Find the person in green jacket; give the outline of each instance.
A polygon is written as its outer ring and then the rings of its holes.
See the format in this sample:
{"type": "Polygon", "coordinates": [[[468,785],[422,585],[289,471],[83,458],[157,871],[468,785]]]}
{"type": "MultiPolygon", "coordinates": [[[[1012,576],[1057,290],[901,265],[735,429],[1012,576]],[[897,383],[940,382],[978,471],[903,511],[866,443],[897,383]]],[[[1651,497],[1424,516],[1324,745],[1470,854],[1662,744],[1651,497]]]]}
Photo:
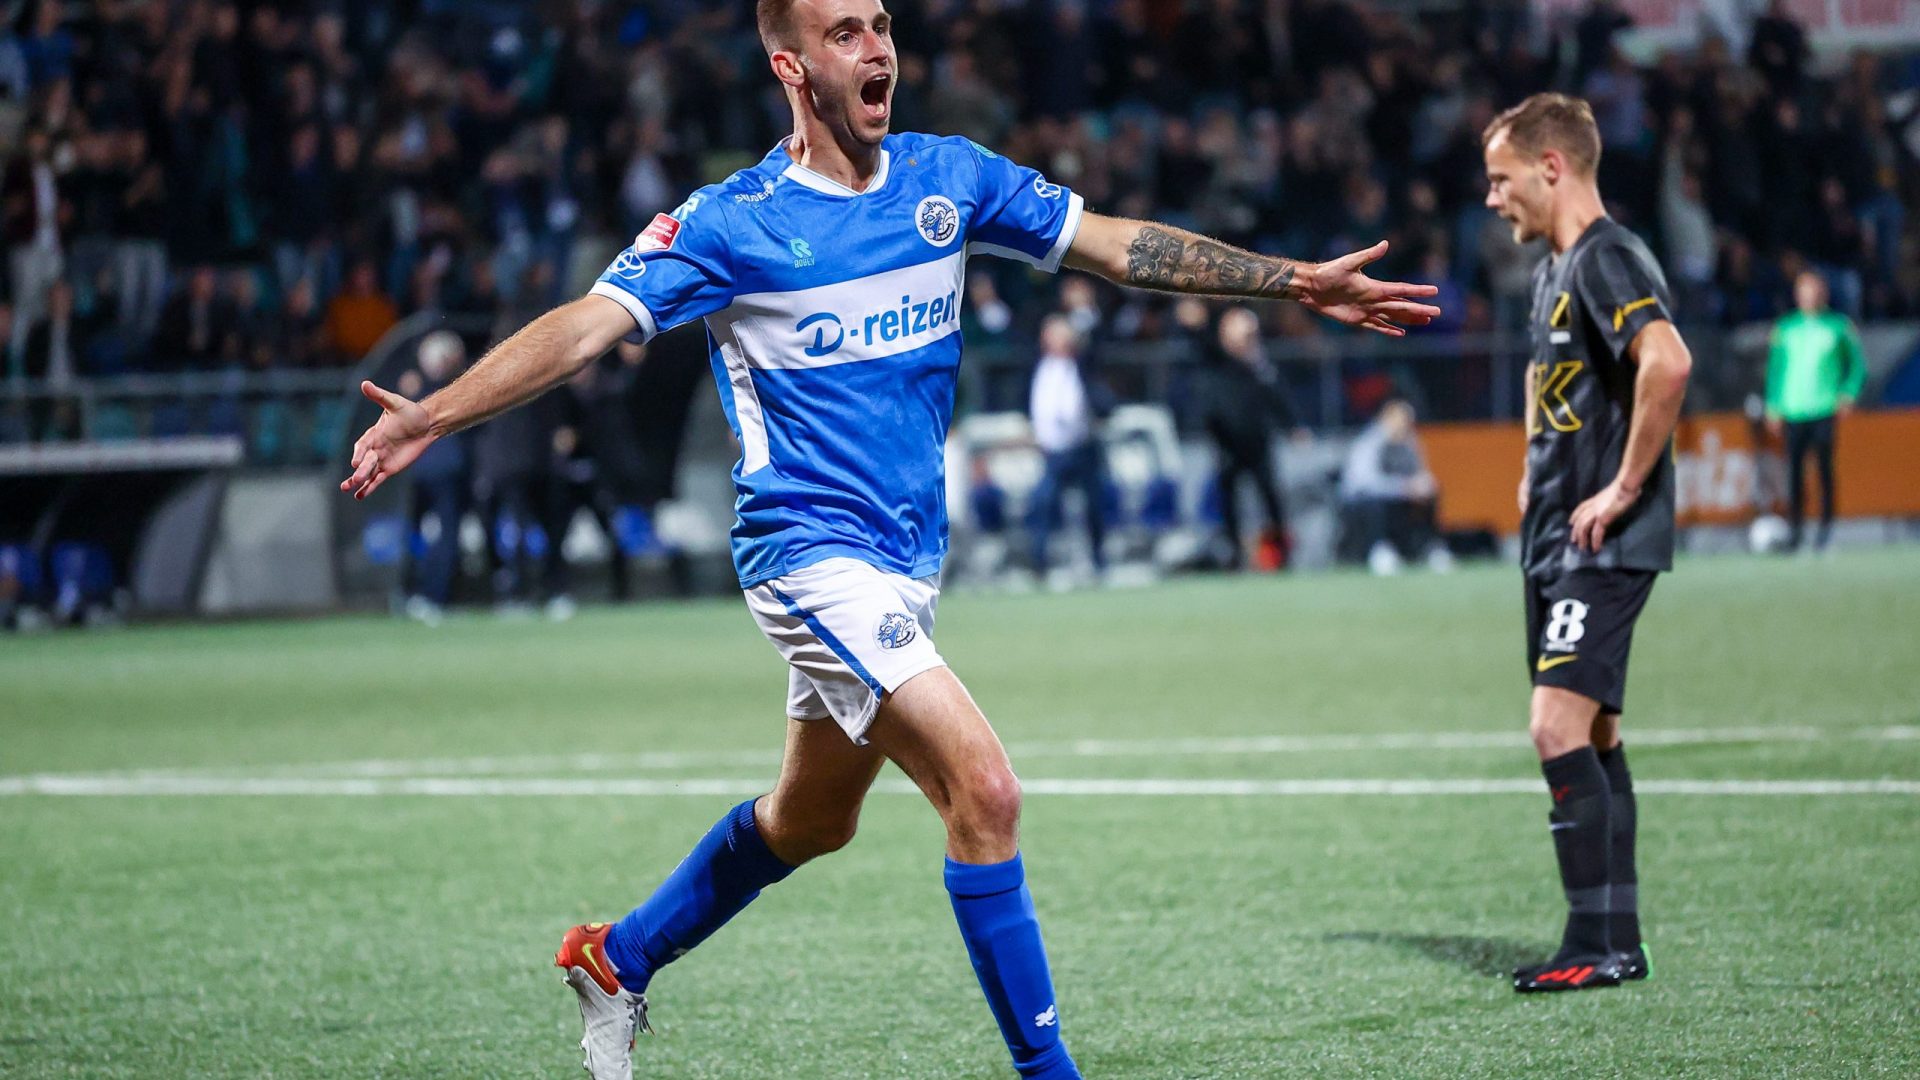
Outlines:
{"type": "Polygon", "coordinates": [[[1780,318],[1772,330],[1765,410],[1771,432],[1785,436],[1788,473],[1788,498],[1791,535],[1789,550],[1798,549],[1802,540],[1804,463],[1810,452],[1815,456],[1821,487],[1821,521],[1814,548],[1824,550],[1829,542],[1834,511],[1834,468],[1835,418],[1850,413],[1864,383],[1866,364],[1857,331],[1849,318],[1828,308],[1827,284],[1816,272],[1804,271],[1796,279],[1794,289],[1797,310],[1780,318]]]}

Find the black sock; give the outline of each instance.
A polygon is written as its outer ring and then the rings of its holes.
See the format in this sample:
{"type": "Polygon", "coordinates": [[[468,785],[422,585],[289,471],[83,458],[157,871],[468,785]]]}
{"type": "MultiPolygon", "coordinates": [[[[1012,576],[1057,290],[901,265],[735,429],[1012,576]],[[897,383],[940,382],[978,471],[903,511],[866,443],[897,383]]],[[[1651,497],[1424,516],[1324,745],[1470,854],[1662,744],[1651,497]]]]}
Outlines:
{"type": "Polygon", "coordinates": [[[1637,875],[1635,861],[1636,807],[1630,775],[1622,744],[1597,755],[1606,774],[1610,791],[1609,938],[1614,949],[1628,953],[1641,946],[1641,934],[1637,908],[1637,875]]]}
{"type": "Polygon", "coordinates": [[[1610,952],[1608,932],[1609,891],[1610,801],[1607,778],[1594,748],[1589,745],[1542,763],[1542,770],[1555,805],[1548,816],[1570,912],[1557,959],[1610,952]]]}

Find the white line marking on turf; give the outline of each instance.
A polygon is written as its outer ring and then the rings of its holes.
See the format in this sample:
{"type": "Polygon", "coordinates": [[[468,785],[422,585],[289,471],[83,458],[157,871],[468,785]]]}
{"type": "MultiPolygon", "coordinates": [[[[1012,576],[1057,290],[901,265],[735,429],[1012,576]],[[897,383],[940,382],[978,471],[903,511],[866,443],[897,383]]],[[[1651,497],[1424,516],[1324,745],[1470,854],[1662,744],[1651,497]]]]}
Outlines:
{"type": "MultiPolygon", "coordinates": [[[[759,779],[519,778],[307,778],[79,777],[48,775],[0,778],[0,796],[34,795],[112,797],[137,796],[428,796],[461,797],[510,796],[573,797],[736,796],[763,793],[768,782],[759,779]]],[[[1322,780],[1196,779],[1041,779],[1023,780],[1023,791],[1033,795],[1129,797],[1207,796],[1416,796],[1538,794],[1541,786],[1538,779],[1326,779],[1322,780]]],[[[1639,793],[1705,796],[1769,796],[1920,795],[1920,780],[1637,780],[1639,793]]],[[[879,794],[919,794],[913,783],[898,779],[881,779],[872,789],[879,794]]]]}
{"type": "MultiPolygon", "coordinates": [[[[592,753],[458,758],[384,759],[263,766],[217,766],[103,771],[66,775],[73,779],[289,778],[471,776],[551,772],[589,773],[684,768],[694,766],[777,766],[782,758],[778,750],[736,750],[728,751],[663,751],[622,754],[592,753]]],[[[1522,731],[1297,735],[1124,740],[1100,739],[1013,743],[1007,748],[1015,760],[1049,757],[1080,758],[1290,754],[1350,751],[1422,751],[1519,749],[1529,745],[1522,731]]],[[[1640,747],[1822,741],[1831,739],[1881,742],[1920,741],[1920,726],[1879,726],[1853,729],[1783,726],[1631,730],[1627,741],[1640,747]]]]}
{"type": "Polygon", "coordinates": [[[750,779],[699,779],[677,780],[622,779],[343,778],[95,777],[46,775],[0,779],[0,795],[107,796],[251,796],[255,797],[312,796],[656,796],[673,795],[730,796],[765,793],[767,781],[750,779]]]}
{"type": "MultiPolygon", "coordinates": [[[[1109,740],[1091,739],[1011,746],[1008,751],[1015,756],[1074,756],[1079,757],[1272,754],[1352,751],[1504,749],[1528,745],[1524,731],[1421,733],[1387,733],[1363,735],[1212,737],[1154,740],[1109,740]]],[[[1635,746],[1665,746],[1768,742],[1810,742],[1836,737],[1888,740],[1904,729],[1884,728],[1840,732],[1813,727],[1749,727],[1741,728],[1684,729],[1629,731],[1626,738],[1635,746]]]]}

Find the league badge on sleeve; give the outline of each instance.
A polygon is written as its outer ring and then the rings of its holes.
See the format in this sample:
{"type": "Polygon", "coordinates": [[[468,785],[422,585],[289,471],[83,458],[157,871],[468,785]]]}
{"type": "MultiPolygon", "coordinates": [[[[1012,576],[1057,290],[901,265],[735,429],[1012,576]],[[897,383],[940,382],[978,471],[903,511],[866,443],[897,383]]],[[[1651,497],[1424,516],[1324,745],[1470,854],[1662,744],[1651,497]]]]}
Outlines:
{"type": "Polygon", "coordinates": [[[664,213],[657,214],[650,224],[636,237],[633,246],[633,251],[639,253],[667,250],[671,248],[681,227],[681,221],[664,213]]]}

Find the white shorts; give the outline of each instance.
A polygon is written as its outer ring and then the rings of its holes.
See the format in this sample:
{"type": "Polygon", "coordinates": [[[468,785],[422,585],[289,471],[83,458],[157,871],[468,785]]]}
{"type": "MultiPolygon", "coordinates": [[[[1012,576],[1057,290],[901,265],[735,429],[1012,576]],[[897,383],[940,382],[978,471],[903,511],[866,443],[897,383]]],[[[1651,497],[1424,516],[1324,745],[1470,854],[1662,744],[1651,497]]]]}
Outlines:
{"type": "Polygon", "coordinates": [[[862,744],[883,698],[917,674],[945,664],[931,640],[940,576],[914,579],[881,570],[858,560],[844,557],[824,560],[745,590],[746,601],[761,630],[790,665],[787,715],[802,722],[832,717],[857,744],[862,744]]]}

